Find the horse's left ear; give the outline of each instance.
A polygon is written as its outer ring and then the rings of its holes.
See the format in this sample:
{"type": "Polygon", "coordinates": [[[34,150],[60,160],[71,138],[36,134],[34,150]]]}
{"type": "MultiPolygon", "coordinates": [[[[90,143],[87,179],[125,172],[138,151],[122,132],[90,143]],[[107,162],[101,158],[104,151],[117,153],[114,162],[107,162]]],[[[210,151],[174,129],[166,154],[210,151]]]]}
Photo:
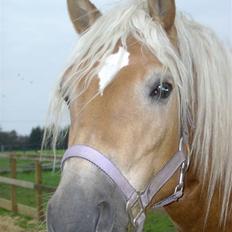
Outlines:
{"type": "Polygon", "coordinates": [[[149,12],[152,18],[157,21],[158,20],[164,28],[167,31],[171,29],[174,23],[175,19],[176,11],[175,0],[148,0],[148,6],[149,12]]]}
{"type": "Polygon", "coordinates": [[[69,14],[72,22],[75,28],[78,33],[81,33],[88,29],[90,26],[94,24],[94,23],[101,15],[100,11],[96,8],[94,4],[93,4],[88,0],[67,0],[69,14]]]}

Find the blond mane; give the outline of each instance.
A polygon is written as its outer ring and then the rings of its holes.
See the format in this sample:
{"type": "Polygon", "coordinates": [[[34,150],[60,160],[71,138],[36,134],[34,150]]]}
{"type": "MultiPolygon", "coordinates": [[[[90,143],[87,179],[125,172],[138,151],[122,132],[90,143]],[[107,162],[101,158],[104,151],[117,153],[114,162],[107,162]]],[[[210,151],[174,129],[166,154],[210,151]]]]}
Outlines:
{"type": "MultiPolygon", "coordinates": [[[[132,4],[128,7],[123,7],[115,9],[100,17],[94,25],[80,37],[72,58],[68,67],[70,75],[63,80],[59,80],[55,93],[51,101],[50,109],[48,115],[49,129],[45,132],[44,142],[49,136],[53,136],[53,147],[55,148],[59,132],[60,124],[63,120],[62,113],[66,106],[62,98],[69,96],[70,102],[77,98],[86,90],[101,68],[105,60],[113,51],[119,40],[126,49],[126,42],[128,37],[132,36],[151,51],[160,61],[163,65],[165,69],[169,69],[172,74],[174,81],[179,88],[180,94],[180,119],[184,128],[188,130],[192,137],[191,149],[192,153],[191,159],[198,174],[201,175],[203,180],[210,177],[210,181],[204,184],[208,187],[209,203],[215,191],[216,185],[220,182],[220,190],[222,194],[221,223],[225,221],[229,213],[229,202],[232,191],[232,149],[231,145],[232,137],[232,105],[231,101],[232,97],[232,72],[231,53],[224,48],[222,44],[211,30],[195,22],[181,13],[177,13],[175,25],[177,30],[178,42],[178,49],[174,48],[160,24],[153,21],[147,12],[147,5],[143,2],[132,4]],[[77,94],[76,87],[80,83],[79,92],[77,94]]],[[[100,93],[97,91],[93,97],[100,93]]]]}

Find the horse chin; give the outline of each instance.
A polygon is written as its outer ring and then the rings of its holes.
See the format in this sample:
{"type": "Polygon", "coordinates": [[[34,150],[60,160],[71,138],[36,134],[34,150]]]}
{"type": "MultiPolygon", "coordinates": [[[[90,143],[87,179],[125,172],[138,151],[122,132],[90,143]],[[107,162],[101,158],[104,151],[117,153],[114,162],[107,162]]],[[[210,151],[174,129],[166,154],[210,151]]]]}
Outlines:
{"type": "MultiPolygon", "coordinates": [[[[48,203],[47,218],[48,232],[93,232],[97,231],[104,232],[127,232],[128,218],[125,207],[125,199],[120,189],[113,183],[109,177],[93,165],[85,170],[76,172],[72,169],[68,168],[64,170],[60,184],[56,191],[48,203]]],[[[78,160],[71,160],[71,162],[76,162],[75,169],[80,171],[81,164],[78,165],[78,160]]]]}

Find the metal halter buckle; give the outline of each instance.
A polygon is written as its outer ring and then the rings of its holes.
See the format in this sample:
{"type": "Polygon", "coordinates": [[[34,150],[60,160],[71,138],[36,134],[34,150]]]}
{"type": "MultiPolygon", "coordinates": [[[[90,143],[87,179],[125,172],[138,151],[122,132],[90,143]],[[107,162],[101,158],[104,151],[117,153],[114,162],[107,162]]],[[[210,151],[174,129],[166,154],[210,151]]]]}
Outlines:
{"type": "MultiPolygon", "coordinates": [[[[186,159],[182,164],[180,168],[180,173],[179,182],[176,187],[174,193],[175,194],[179,193],[183,193],[184,185],[185,176],[188,170],[189,166],[189,161],[190,163],[189,157],[187,154],[186,159]]],[[[183,136],[180,141],[179,147],[179,151],[182,151],[184,149],[184,145],[183,136]]]]}
{"type": "Polygon", "coordinates": [[[180,173],[179,182],[175,189],[174,193],[183,192],[184,186],[185,175],[186,175],[189,165],[189,160],[187,156],[187,160],[183,162],[180,169],[180,173]]]}
{"type": "Polygon", "coordinates": [[[141,194],[139,192],[135,192],[132,196],[128,201],[126,205],[126,210],[130,218],[130,221],[134,227],[135,229],[138,225],[138,219],[142,216],[144,215],[145,217],[145,211],[141,198],[141,194]]]}

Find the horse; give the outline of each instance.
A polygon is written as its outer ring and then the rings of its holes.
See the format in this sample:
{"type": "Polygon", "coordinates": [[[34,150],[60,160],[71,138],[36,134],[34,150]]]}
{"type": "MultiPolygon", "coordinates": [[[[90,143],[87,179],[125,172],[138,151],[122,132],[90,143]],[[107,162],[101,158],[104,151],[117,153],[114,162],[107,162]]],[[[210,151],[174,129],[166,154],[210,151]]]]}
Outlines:
{"type": "Polygon", "coordinates": [[[52,146],[55,148],[65,113],[68,109],[70,119],[69,144],[62,163],[62,178],[56,191],[48,203],[47,214],[47,226],[49,232],[72,231],[88,232],[93,231],[120,232],[127,231],[131,225],[134,231],[142,231],[146,213],[154,207],[163,207],[174,223],[178,231],[198,232],[203,231],[230,231],[232,227],[232,104],[232,72],[231,53],[217,37],[212,30],[196,22],[188,16],[176,10],[175,0],[149,0],[124,2],[103,15],[90,0],[67,0],[70,17],[75,29],[80,36],[76,48],[68,65],[58,83],[51,101],[48,121],[50,126],[44,137],[44,142],[52,135],[52,146]]]}

